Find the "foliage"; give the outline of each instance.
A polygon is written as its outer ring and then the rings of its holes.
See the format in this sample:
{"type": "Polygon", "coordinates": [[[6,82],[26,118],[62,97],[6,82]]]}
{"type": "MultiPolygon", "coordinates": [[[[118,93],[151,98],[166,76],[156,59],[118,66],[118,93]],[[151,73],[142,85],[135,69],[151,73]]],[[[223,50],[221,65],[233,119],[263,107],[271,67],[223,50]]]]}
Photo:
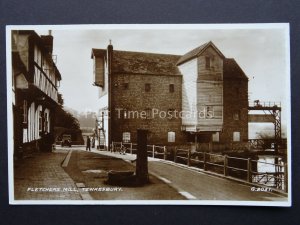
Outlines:
{"type": "Polygon", "coordinates": [[[58,106],[56,110],[55,117],[55,126],[58,127],[62,127],[70,129],[80,129],[80,126],[78,120],[70,113],[63,109],[63,107],[59,106],[58,106]]]}

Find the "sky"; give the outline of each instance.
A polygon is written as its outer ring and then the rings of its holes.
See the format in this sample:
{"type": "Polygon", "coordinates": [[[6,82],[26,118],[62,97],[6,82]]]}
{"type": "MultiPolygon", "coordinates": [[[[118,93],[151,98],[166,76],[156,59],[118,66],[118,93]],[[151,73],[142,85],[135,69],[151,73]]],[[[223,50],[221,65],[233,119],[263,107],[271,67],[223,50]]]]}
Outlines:
{"type": "Polygon", "coordinates": [[[92,85],[93,81],[93,62],[91,58],[91,48],[99,48],[106,49],[110,39],[115,50],[121,50],[160,53],[182,55],[208,41],[212,41],[223,54],[228,58],[234,58],[245,73],[249,79],[249,97],[251,101],[258,99],[261,101],[281,102],[283,109],[283,123],[289,111],[287,106],[289,87],[289,43],[286,26],[273,24],[264,26],[244,25],[200,26],[195,25],[183,26],[168,25],[166,26],[147,26],[143,25],[121,26],[109,26],[109,25],[97,27],[90,26],[86,27],[75,26],[63,27],[47,27],[47,29],[35,29],[38,34],[47,34],[47,30],[51,28],[54,39],[54,45],[53,54],[57,56],[57,66],[62,76],[62,79],[59,91],[63,94],[65,105],[80,112],[89,111],[98,111],[99,107],[98,88],[92,85]]]}

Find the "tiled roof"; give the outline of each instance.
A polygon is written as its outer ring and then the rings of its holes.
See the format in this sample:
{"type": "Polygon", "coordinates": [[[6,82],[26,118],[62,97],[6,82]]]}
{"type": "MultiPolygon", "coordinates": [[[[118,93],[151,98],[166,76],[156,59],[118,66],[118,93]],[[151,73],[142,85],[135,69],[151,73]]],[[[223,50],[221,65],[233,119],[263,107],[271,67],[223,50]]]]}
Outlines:
{"type": "Polygon", "coordinates": [[[239,66],[235,60],[231,58],[225,58],[223,62],[223,73],[224,79],[247,79],[248,81],[248,78],[244,72],[239,66]]]}
{"type": "Polygon", "coordinates": [[[190,60],[191,59],[195,58],[200,54],[209,46],[211,46],[224,58],[223,54],[219,51],[217,47],[210,41],[188,52],[181,57],[178,61],[176,65],[179,65],[190,60]]]}
{"type": "Polygon", "coordinates": [[[179,65],[191,59],[196,57],[208,44],[210,42],[206,43],[190,51],[185,54],[178,60],[177,65],[179,65]]]}
{"type": "Polygon", "coordinates": [[[177,62],[181,56],[177,55],[161,54],[150,53],[138,52],[123,51],[113,50],[113,63],[112,70],[113,72],[124,73],[148,74],[157,75],[182,75],[176,65],[176,61],[177,62]]]}

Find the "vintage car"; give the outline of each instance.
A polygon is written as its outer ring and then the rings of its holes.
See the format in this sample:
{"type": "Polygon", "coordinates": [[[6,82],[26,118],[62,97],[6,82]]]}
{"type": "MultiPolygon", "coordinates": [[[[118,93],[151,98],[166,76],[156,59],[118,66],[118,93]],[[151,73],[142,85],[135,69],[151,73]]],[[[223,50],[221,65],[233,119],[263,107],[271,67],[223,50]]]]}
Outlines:
{"type": "Polygon", "coordinates": [[[72,147],[71,146],[71,135],[63,135],[61,143],[62,148],[64,146],[72,147]]]}

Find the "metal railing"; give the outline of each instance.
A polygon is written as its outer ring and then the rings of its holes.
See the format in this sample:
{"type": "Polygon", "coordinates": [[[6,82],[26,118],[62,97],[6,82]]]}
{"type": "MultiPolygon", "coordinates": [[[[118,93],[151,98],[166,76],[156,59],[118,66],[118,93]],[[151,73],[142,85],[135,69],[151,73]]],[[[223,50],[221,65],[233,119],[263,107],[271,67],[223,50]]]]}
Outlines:
{"type": "MultiPolygon", "coordinates": [[[[263,185],[281,190],[287,192],[288,188],[287,175],[287,163],[279,164],[265,162],[248,158],[237,157],[213,153],[205,152],[192,151],[189,149],[176,148],[171,151],[165,146],[147,145],[147,149],[148,157],[157,158],[172,161],[176,163],[198,168],[215,173],[219,174],[225,177],[231,177],[252,183],[263,185]],[[262,164],[274,166],[276,172],[257,172],[257,164],[262,164]]],[[[119,152],[122,146],[126,146],[126,153],[136,154],[137,150],[137,144],[135,143],[112,142],[111,152],[119,152]]]]}
{"type": "Polygon", "coordinates": [[[252,101],[254,102],[249,102],[249,107],[281,107],[281,102],[270,102],[252,101]]]}

